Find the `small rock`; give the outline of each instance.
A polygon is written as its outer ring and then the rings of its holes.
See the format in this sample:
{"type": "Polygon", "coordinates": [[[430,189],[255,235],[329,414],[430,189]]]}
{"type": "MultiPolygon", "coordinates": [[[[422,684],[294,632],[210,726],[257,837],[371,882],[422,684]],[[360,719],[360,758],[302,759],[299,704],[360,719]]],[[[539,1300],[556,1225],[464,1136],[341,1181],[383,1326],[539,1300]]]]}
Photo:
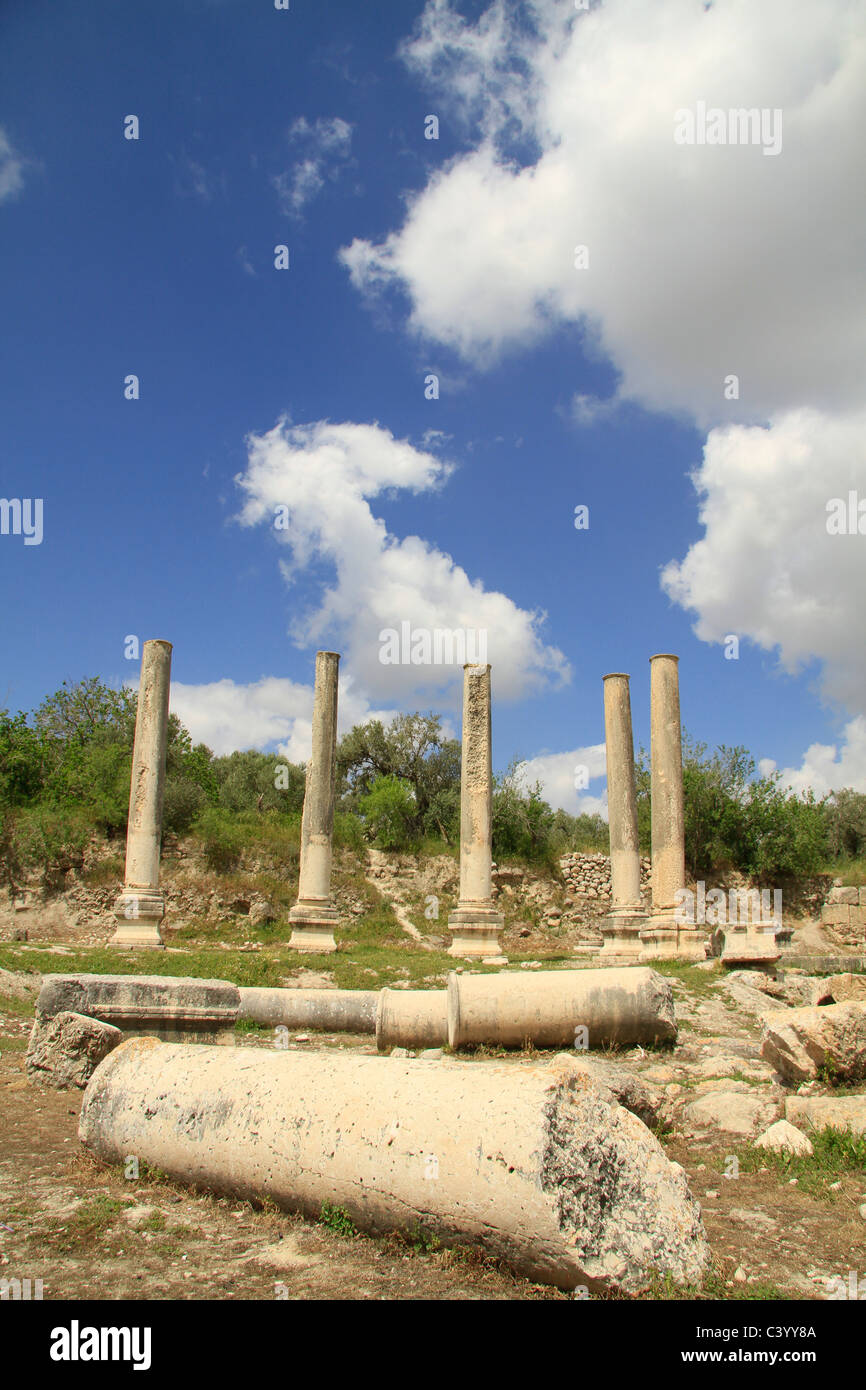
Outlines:
{"type": "Polygon", "coordinates": [[[442,1048],[431,1048],[420,1051],[418,1054],[419,1059],[440,1060],[443,1056],[443,1052],[442,1048]]]}
{"type": "Polygon", "coordinates": [[[866,1221],[866,1202],[865,1202],[859,1206],[858,1211],[860,1218],[866,1221]]]}
{"type": "Polygon", "coordinates": [[[705,1193],[705,1197],[708,1199],[717,1199],[719,1194],[717,1190],[707,1190],[705,1193]]]}
{"type": "Polygon", "coordinates": [[[747,1282],[747,1276],[745,1271],[742,1266],[739,1266],[734,1273],[734,1281],[742,1283],[747,1282]]]}
{"type": "Polygon", "coordinates": [[[775,1152],[789,1152],[796,1155],[811,1156],[814,1151],[812,1143],[804,1133],[786,1120],[781,1119],[770,1126],[755,1142],[755,1146],[775,1152]]]}
{"type": "Polygon", "coordinates": [[[409,1051],[404,1047],[393,1047],[388,1055],[393,1058],[409,1058],[409,1051]]]}
{"type": "Polygon", "coordinates": [[[306,1034],[298,1034],[294,1036],[294,1041],[300,1043],[306,1043],[310,1042],[310,1036],[306,1034]]]}

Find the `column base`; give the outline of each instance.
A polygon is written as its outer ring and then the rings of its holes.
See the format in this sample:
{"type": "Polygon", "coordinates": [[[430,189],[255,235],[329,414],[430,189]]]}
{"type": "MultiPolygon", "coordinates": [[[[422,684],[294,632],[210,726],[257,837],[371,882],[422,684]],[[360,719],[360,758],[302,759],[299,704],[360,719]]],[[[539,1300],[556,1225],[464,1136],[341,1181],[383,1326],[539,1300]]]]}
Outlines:
{"type": "Polygon", "coordinates": [[[140,889],[133,887],[124,889],[117,901],[113,912],[119,924],[107,945],[116,949],[166,949],[160,934],[159,925],[165,914],[165,901],[163,893],[157,889],[140,889]]]}
{"type": "Polygon", "coordinates": [[[610,912],[600,925],[604,940],[599,956],[600,963],[610,960],[635,962],[640,958],[644,948],[644,943],[641,938],[641,930],[647,927],[650,919],[646,913],[638,909],[625,909],[610,912]]]}
{"type": "Polygon", "coordinates": [[[289,921],[293,928],[289,943],[289,948],[304,953],[327,954],[336,952],[337,946],[334,936],[334,929],[339,923],[339,916],[335,908],[326,901],[299,900],[289,912],[289,921]]]}
{"type": "Polygon", "coordinates": [[[643,943],[640,959],[644,961],[655,959],[675,959],[687,961],[702,961],[706,959],[708,939],[705,932],[677,922],[675,917],[666,913],[652,915],[646,928],[640,932],[640,938],[643,943]]]}
{"type": "Polygon", "coordinates": [[[507,964],[507,958],[502,951],[499,936],[505,925],[503,914],[487,903],[461,903],[449,914],[448,928],[453,938],[447,952],[451,956],[469,959],[477,959],[490,964],[507,964]]]}
{"type": "Polygon", "coordinates": [[[767,931],[747,928],[743,930],[729,930],[724,932],[724,943],[721,955],[722,962],[727,965],[761,966],[774,965],[780,960],[781,955],[773,930],[767,931]]]}

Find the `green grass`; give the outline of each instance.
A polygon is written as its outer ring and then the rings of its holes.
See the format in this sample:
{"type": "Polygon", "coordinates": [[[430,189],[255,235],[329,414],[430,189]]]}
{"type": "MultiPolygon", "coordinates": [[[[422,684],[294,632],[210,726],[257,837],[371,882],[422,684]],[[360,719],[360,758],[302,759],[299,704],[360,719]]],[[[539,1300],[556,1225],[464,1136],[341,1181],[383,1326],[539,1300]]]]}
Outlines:
{"type": "Polygon", "coordinates": [[[755,1172],[762,1168],[769,1168],[783,1182],[797,1177],[799,1189],[810,1194],[833,1202],[835,1196],[829,1189],[829,1183],[852,1173],[866,1178],[866,1135],[855,1135],[850,1131],[828,1127],[818,1130],[808,1130],[808,1136],[813,1146],[813,1155],[802,1156],[768,1151],[749,1144],[736,1151],[741,1172],[755,1172]]]}
{"type": "Polygon", "coordinates": [[[87,1247],[104,1237],[110,1230],[123,1210],[135,1204],[133,1199],[122,1201],[102,1193],[92,1198],[85,1199],[68,1220],[65,1227],[56,1233],[51,1241],[59,1250],[68,1252],[87,1247]]]}
{"type": "Polygon", "coordinates": [[[359,1233],[353,1221],[344,1208],[324,1202],[321,1207],[319,1218],[320,1223],[345,1238],[355,1238],[359,1233]]]}
{"type": "Polygon", "coordinates": [[[733,1282],[729,1285],[718,1270],[713,1270],[705,1276],[700,1285],[677,1285],[669,1275],[654,1274],[649,1290],[639,1296],[642,1300],[675,1301],[767,1301],[790,1300],[792,1295],[790,1290],[785,1290],[770,1281],[761,1280],[750,1284],[733,1282]]]}
{"type": "Polygon", "coordinates": [[[0,994],[0,1012],[21,1018],[32,1017],[35,1012],[35,997],[23,1000],[15,996],[0,994]]]}
{"type": "Polygon", "coordinates": [[[679,982],[693,993],[704,996],[712,994],[717,983],[726,972],[720,961],[715,961],[713,969],[709,970],[697,967],[694,963],[665,959],[642,962],[658,974],[679,982]]]}

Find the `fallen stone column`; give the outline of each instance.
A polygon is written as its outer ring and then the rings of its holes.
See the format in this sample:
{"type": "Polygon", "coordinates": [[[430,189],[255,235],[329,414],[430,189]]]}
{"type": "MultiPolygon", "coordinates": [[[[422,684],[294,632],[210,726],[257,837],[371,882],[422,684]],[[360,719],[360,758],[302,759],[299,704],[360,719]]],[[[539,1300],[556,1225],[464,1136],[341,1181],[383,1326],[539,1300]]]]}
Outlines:
{"type": "Polygon", "coordinates": [[[327,1031],[341,1031],[372,1034],[376,1029],[377,991],[348,991],[344,990],[241,987],[239,1018],[253,1021],[266,1026],[281,1026],[327,1031]]]}
{"type": "Polygon", "coordinates": [[[392,1060],[338,1053],[307,1054],[165,1046],[148,1039],[123,1043],[97,1068],[84,1096],[78,1133],[83,1144],[104,1161],[120,1163],[133,1154],[177,1179],[243,1198],[271,1197],[281,1207],[317,1217],[324,1202],[341,1207],[360,1228],[372,1232],[423,1228],[445,1243],[475,1245],[532,1279],[569,1289],[641,1291],[656,1273],[679,1282],[700,1282],[710,1256],[697,1205],[688,1190],[684,1171],[669,1161],[658,1142],[637,1117],[603,1099],[568,1057],[528,1067],[392,1060]]]}
{"type": "Polygon", "coordinates": [[[84,1015],[112,1025],[128,1035],[151,1035],[167,1041],[187,1041],[234,1044],[234,1024],[239,1016],[240,994],[237,986],[229,982],[188,977],[80,974],[82,975],[44,975],[37,1002],[34,1038],[50,1019],[63,1012],[84,1015]]]}
{"type": "Polygon", "coordinates": [[[395,1046],[416,1048],[436,1047],[448,1042],[448,1019],[447,994],[445,990],[401,990],[384,988],[379,992],[375,1026],[378,1051],[383,1052],[395,1046]]]}
{"type": "Polygon", "coordinates": [[[520,1048],[527,1038],[538,1047],[580,1046],[584,1036],[576,1030],[586,1028],[585,1042],[590,1048],[613,1043],[625,1046],[675,1040],[677,1032],[672,989],[668,981],[647,967],[633,967],[488,975],[448,975],[448,1043],[453,1048],[482,1044],[520,1048]]]}
{"type": "Polygon", "coordinates": [[[159,872],[166,755],[167,749],[172,643],[153,639],[144,643],[142,656],[130,788],[124,887],[113,912],[119,924],[108,945],[120,948],[145,947],[165,949],[158,926],[165,914],[165,899],[159,887],[159,872]]]}

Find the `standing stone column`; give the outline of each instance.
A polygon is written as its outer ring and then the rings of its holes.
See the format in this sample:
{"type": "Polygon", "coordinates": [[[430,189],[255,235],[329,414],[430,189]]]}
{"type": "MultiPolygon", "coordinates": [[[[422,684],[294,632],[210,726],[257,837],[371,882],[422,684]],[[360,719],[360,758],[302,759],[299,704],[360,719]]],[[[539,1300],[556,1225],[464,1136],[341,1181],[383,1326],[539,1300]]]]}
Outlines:
{"type": "Polygon", "coordinates": [[[648,922],[641,900],[637,810],[629,684],[629,675],[621,673],[604,675],[604,701],[611,882],[611,910],[602,925],[604,944],[600,959],[612,957],[638,960],[643,948],[639,932],[648,922]]]}
{"type": "Polygon", "coordinates": [[[684,806],[678,664],[678,656],[659,654],[651,658],[651,815],[652,837],[652,916],[648,927],[641,934],[645,944],[644,959],[663,957],[705,959],[705,934],[692,923],[681,923],[676,919],[684,910],[678,895],[685,885],[684,806]]]}
{"type": "Polygon", "coordinates": [[[172,643],[160,640],[145,641],[142,655],[131,779],[124,887],[113,912],[119,924],[108,945],[121,948],[140,947],[165,948],[158,927],[165,914],[165,899],[159,888],[160,845],[167,743],[172,643]]]}
{"type": "Polygon", "coordinates": [[[316,657],[311,757],[307,763],[304,804],[302,817],[298,898],[288,916],[293,928],[289,946],[302,952],[333,953],[337,948],[333,933],[339,919],[331,897],[332,840],[336,786],[336,753],[339,653],[319,651],[316,657]]]}
{"type": "Polygon", "coordinates": [[[468,665],[464,666],[461,786],[460,896],[457,907],[449,915],[448,924],[453,940],[447,952],[453,956],[484,959],[496,963],[505,963],[498,935],[504,926],[504,917],[494,906],[492,894],[492,771],[490,665],[468,665]]]}

